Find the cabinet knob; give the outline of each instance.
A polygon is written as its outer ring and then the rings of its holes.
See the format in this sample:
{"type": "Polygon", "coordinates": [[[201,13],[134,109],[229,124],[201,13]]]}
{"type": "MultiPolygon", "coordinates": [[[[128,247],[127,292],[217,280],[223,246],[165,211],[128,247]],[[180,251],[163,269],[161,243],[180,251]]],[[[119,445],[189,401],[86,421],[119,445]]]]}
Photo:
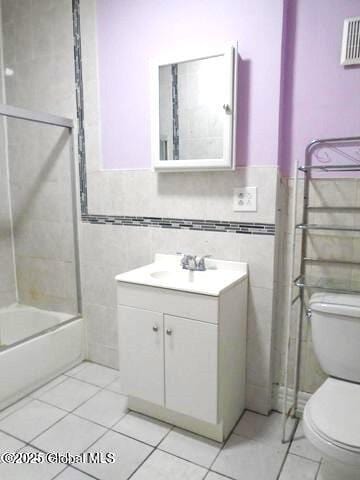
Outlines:
{"type": "Polygon", "coordinates": [[[159,329],[157,325],[154,325],[152,328],[154,332],[158,332],[159,329]]]}
{"type": "Polygon", "coordinates": [[[168,335],[172,335],[172,329],[166,329],[166,334],[168,335]]]}

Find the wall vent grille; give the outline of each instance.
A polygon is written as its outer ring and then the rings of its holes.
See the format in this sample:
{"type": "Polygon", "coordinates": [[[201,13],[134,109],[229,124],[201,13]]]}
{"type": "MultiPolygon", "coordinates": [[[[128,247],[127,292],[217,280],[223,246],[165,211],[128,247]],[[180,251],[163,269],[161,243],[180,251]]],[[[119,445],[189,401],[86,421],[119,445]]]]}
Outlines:
{"type": "Polygon", "coordinates": [[[358,17],[346,18],[344,22],[343,36],[342,45],[341,60],[341,64],[345,66],[349,65],[353,65],[360,64],[360,16],[358,17]]]}

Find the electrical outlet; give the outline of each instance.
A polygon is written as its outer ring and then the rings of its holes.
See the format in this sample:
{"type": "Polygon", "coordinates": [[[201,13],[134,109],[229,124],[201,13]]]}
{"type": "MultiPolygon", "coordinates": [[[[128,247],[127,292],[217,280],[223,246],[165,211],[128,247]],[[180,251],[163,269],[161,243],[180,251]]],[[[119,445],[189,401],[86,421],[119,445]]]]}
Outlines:
{"type": "Polygon", "coordinates": [[[234,188],[233,193],[233,211],[237,212],[238,211],[247,211],[252,212],[257,211],[257,187],[241,187],[237,188],[234,188]]]}

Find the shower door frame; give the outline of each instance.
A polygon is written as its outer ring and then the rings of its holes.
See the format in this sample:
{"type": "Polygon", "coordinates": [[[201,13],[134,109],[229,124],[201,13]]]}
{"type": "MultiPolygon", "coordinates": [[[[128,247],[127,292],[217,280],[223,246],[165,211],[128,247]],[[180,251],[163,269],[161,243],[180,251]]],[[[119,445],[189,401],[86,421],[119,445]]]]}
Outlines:
{"type": "MultiPolygon", "coordinates": [[[[35,111],[4,104],[0,104],[0,116],[10,118],[58,127],[67,128],[70,135],[70,170],[72,205],[72,216],[73,232],[76,287],[77,313],[68,322],[72,321],[82,317],[82,302],[81,289],[80,266],[79,237],[79,230],[78,226],[79,218],[79,214],[77,204],[77,175],[75,167],[76,162],[75,159],[75,126],[74,122],[71,118],[63,117],[47,113],[35,111]]],[[[41,335],[45,332],[41,332],[35,336],[41,335]]],[[[63,324],[59,324],[56,328],[63,324]]],[[[26,342],[28,339],[24,339],[26,342]]]]}

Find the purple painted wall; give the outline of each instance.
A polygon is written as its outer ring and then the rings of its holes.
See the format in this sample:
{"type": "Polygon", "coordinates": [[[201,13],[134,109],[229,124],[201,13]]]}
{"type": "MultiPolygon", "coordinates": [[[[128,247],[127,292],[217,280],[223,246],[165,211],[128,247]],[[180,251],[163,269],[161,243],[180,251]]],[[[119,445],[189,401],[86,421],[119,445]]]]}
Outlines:
{"type": "Polygon", "coordinates": [[[150,168],[150,138],[149,59],[185,49],[208,47],[238,40],[241,59],[239,66],[239,107],[237,142],[237,165],[277,165],[278,151],[278,132],[282,23],[282,0],[98,0],[99,71],[102,126],[103,166],[108,169],[139,169],[150,168]]]}
{"type": "Polygon", "coordinates": [[[302,158],[305,146],[312,139],[327,136],[343,136],[360,134],[360,67],[343,69],[339,64],[343,18],[360,14],[360,0],[109,0],[98,0],[99,69],[102,128],[103,166],[107,169],[150,169],[150,138],[149,59],[190,48],[194,45],[199,48],[237,40],[241,59],[239,64],[238,101],[237,165],[280,165],[284,174],[290,174],[296,161],[302,158]]]}
{"type": "Polygon", "coordinates": [[[344,68],[340,64],[340,60],[343,20],[347,17],[360,15],[360,0],[289,0],[288,7],[284,71],[282,90],[282,95],[280,149],[280,165],[284,174],[291,175],[297,162],[303,160],[305,146],[314,139],[322,138],[360,135],[360,66],[344,68]]]}

